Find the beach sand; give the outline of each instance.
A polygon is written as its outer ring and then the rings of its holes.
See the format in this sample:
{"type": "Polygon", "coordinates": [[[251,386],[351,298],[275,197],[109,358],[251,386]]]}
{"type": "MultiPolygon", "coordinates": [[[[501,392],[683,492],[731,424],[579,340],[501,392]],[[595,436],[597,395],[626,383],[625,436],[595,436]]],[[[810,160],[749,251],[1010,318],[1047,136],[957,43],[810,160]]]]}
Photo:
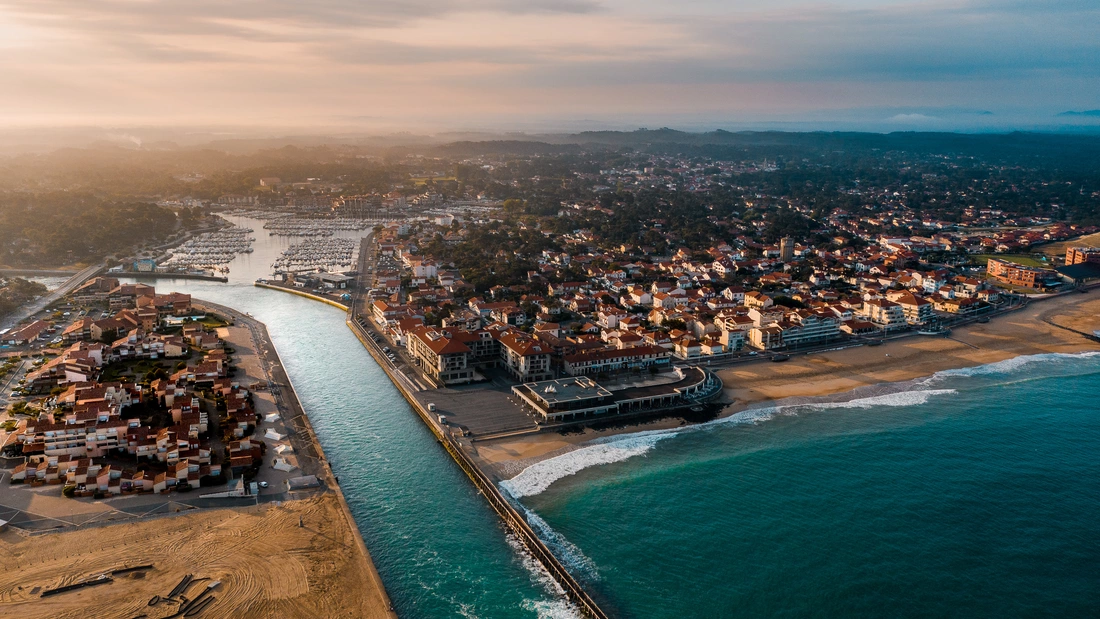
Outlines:
{"type": "MultiPolygon", "coordinates": [[[[1100,350],[1100,344],[1047,322],[1089,333],[1100,329],[1100,290],[1085,294],[1073,294],[1032,302],[1028,307],[982,324],[974,324],[956,329],[948,336],[916,336],[903,338],[874,347],[860,346],[834,351],[794,356],[783,364],[764,361],[741,363],[717,372],[725,384],[725,400],[731,404],[721,412],[724,417],[768,401],[797,396],[812,397],[841,393],[873,384],[904,381],[925,377],[944,370],[989,364],[1018,356],[1047,353],[1073,353],[1100,350]]],[[[489,472],[502,479],[513,476],[531,464],[575,449],[577,445],[602,437],[632,432],[670,428],[687,424],[681,418],[665,418],[649,422],[601,430],[590,429],[570,434],[550,433],[527,435],[475,444],[477,457],[489,472]]]]}
{"type": "MultiPolygon", "coordinates": [[[[177,516],[27,537],[9,529],[0,536],[0,615],[28,619],[40,618],[115,617],[126,619],[145,614],[150,619],[164,618],[179,610],[175,604],[146,605],[154,595],[167,596],[185,574],[219,580],[222,584],[212,593],[216,599],[200,616],[246,618],[291,617],[359,618],[390,617],[380,584],[372,586],[373,570],[364,554],[352,551],[357,543],[334,494],[327,493],[310,499],[245,508],[200,510],[177,516]],[[42,598],[36,588],[44,589],[70,583],[111,569],[152,563],[155,567],[142,576],[122,575],[110,583],[42,598]],[[299,516],[305,525],[299,529],[299,516]]],[[[192,599],[208,581],[195,584],[187,593],[192,599]]]]}
{"type": "MultiPolygon", "coordinates": [[[[329,489],[312,497],[256,506],[192,510],[187,513],[106,526],[86,526],[73,530],[26,537],[13,529],[0,534],[0,616],[39,617],[117,617],[127,619],[144,614],[150,619],[165,617],[179,610],[173,603],[146,607],[152,595],[166,596],[187,572],[221,581],[214,604],[199,615],[205,617],[369,617],[394,617],[382,583],[335,481],[323,465],[279,475],[266,465],[265,475],[272,476],[270,493],[279,491],[283,478],[313,472],[324,479],[329,489]],[[156,566],[143,577],[125,576],[107,584],[45,598],[33,591],[70,583],[102,571],[150,563],[156,566]]],[[[238,325],[217,330],[234,352],[235,379],[245,386],[268,381],[252,331],[240,323],[245,319],[237,315],[238,325]]],[[[118,503],[61,498],[59,485],[55,495],[28,494],[25,488],[7,487],[6,482],[0,493],[24,493],[19,508],[39,514],[84,515],[107,511],[118,503]]],[[[279,412],[271,391],[254,392],[256,410],[261,414],[279,412]]],[[[303,431],[299,437],[319,451],[313,432],[303,431]]],[[[283,392],[290,396],[291,386],[282,384],[283,392]]],[[[295,445],[300,455],[306,445],[295,445]]]]}

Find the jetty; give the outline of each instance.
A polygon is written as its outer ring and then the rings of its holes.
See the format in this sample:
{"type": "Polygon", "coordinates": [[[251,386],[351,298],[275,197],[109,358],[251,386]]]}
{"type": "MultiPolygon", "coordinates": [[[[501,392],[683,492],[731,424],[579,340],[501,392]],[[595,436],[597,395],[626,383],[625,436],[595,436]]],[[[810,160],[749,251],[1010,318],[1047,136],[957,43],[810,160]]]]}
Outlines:
{"type": "Polygon", "coordinates": [[[610,617],[550,550],[516,507],[478,466],[449,431],[414,395],[406,377],[397,374],[393,365],[389,363],[379,345],[370,338],[365,329],[349,316],[346,323],[362,344],[384,371],[401,394],[443,447],[475,485],[504,523],[515,534],[525,547],[563,590],[567,598],[587,616],[593,619],[606,619],[610,617]]]}

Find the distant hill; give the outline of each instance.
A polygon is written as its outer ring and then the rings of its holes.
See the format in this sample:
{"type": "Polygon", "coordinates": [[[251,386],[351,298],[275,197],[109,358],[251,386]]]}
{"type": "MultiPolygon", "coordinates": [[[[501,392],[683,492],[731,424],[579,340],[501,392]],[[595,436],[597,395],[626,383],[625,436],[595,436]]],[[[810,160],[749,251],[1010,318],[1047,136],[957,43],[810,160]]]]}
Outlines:
{"type": "Polygon", "coordinates": [[[843,153],[849,157],[873,156],[885,151],[963,155],[1010,165],[1044,165],[1094,171],[1100,168],[1100,135],[1016,132],[1000,134],[972,134],[937,132],[896,132],[887,134],[852,132],[715,131],[694,133],[662,128],[631,131],[588,131],[571,134],[513,135],[507,140],[473,141],[465,140],[430,146],[393,149],[408,152],[429,152],[437,156],[472,157],[487,155],[560,155],[599,150],[635,150],[659,154],[697,156],[734,160],[749,158],[788,158],[843,153]]]}
{"type": "Polygon", "coordinates": [[[1100,110],[1088,110],[1084,111],[1067,111],[1057,114],[1058,117],[1100,117],[1100,110]]]}

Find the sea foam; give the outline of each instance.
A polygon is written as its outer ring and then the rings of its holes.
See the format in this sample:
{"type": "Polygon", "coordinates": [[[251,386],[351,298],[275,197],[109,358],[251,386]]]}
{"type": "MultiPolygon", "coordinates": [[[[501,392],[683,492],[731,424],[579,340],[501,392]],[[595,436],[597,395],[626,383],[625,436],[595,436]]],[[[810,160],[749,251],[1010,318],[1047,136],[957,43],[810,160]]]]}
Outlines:
{"type": "Polygon", "coordinates": [[[674,436],[675,432],[644,432],[611,438],[618,439],[590,445],[531,465],[511,479],[500,482],[500,487],[514,498],[520,498],[541,493],[554,482],[589,467],[617,462],[646,453],[661,440],[674,436]]]}
{"type": "Polygon", "coordinates": [[[988,364],[964,368],[945,370],[936,373],[924,382],[928,384],[951,377],[968,377],[987,376],[1013,373],[1031,365],[1039,363],[1048,363],[1054,361],[1068,361],[1100,357],[1100,351],[1088,351],[1080,353],[1043,353],[1031,355],[1023,355],[988,364]]]}
{"type": "Polygon", "coordinates": [[[515,499],[540,494],[557,481],[591,467],[623,461],[649,452],[661,441],[686,432],[700,431],[720,426],[738,425],[761,422],[780,414],[796,414],[802,411],[820,411],[832,409],[870,408],[877,406],[899,407],[921,405],[934,396],[955,393],[955,389],[920,389],[881,394],[844,401],[805,401],[801,398],[778,402],[770,406],[746,410],[705,423],[662,430],[646,431],[597,439],[582,447],[531,465],[509,480],[500,482],[499,487],[515,499]]]}

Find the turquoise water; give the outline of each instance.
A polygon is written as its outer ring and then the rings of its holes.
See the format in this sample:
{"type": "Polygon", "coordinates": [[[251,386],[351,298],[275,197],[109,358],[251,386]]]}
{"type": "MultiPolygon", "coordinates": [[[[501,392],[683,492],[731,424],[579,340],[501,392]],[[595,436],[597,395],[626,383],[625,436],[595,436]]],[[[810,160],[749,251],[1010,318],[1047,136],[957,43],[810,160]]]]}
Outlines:
{"type": "MultiPolygon", "coordinates": [[[[895,391],[860,394],[858,401],[810,404],[758,411],[686,430],[629,435],[535,466],[504,486],[519,496],[558,554],[612,606],[626,617],[1075,617],[1100,615],[1100,373],[1100,357],[1040,357],[954,372],[895,391]]],[[[230,284],[161,280],[157,286],[232,306],[264,320],[336,472],[394,605],[401,617],[554,617],[574,615],[545,577],[515,546],[486,504],[435,441],[345,325],[341,311],[289,294],[252,287],[288,241],[264,235],[260,222],[242,221],[257,230],[257,250],[231,263],[230,284]]]]}
{"type": "Polygon", "coordinates": [[[495,514],[414,413],[345,324],[345,314],[338,309],[287,293],[256,288],[251,283],[258,277],[268,275],[268,266],[290,242],[285,238],[267,236],[260,221],[233,219],[255,230],[257,242],[253,253],[240,256],[230,264],[229,284],[189,280],[157,280],[158,290],[183,292],[246,312],[264,322],[337,476],[359,528],[400,617],[571,617],[574,613],[549,580],[509,538],[495,514]]]}
{"type": "Polygon", "coordinates": [[[687,431],[647,434],[624,439],[619,462],[584,469],[537,491],[551,480],[583,466],[584,457],[612,460],[616,443],[571,455],[571,461],[549,462],[511,482],[523,501],[567,541],[564,549],[601,595],[631,617],[1100,617],[1100,356],[1034,356],[974,369],[948,372],[907,386],[898,394],[866,394],[857,402],[804,405],[754,413],[687,431]]]}

